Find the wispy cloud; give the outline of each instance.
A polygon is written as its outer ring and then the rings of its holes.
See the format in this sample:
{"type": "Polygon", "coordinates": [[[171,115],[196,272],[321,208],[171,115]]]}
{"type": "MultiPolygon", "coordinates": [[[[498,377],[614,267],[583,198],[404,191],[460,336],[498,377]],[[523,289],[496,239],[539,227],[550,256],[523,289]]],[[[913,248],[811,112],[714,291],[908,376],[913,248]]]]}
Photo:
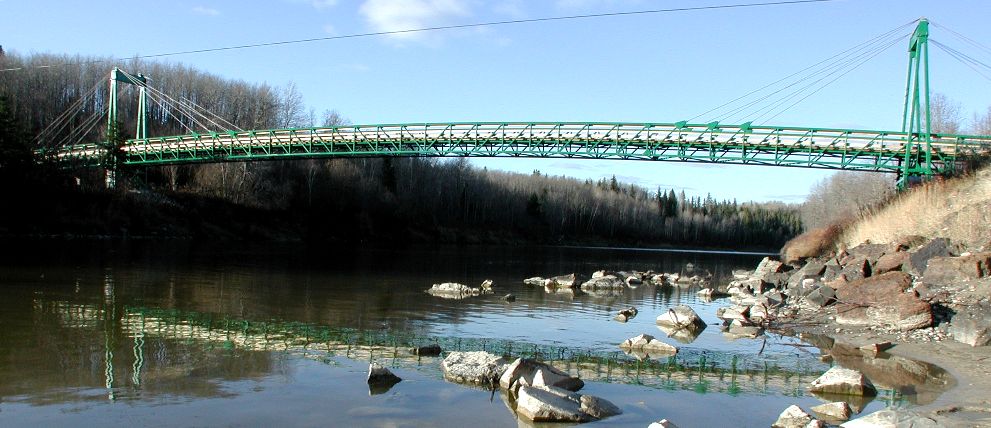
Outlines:
{"type": "MultiPolygon", "coordinates": [[[[470,8],[467,0],[366,0],[361,6],[359,10],[371,27],[377,31],[397,31],[430,27],[449,23],[451,18],[470,16],[470,8]]],[[[396,39],[412,40],[423,39],[424,33],[401,33],[390,35],[396,39]]]]}
{"type": "Polygon", "coordinates": [[[210,16],[218,16],[222,13],[216,9],[203,6],[196,6],[192,8],[192,12],[199,15],[210,16]]]}

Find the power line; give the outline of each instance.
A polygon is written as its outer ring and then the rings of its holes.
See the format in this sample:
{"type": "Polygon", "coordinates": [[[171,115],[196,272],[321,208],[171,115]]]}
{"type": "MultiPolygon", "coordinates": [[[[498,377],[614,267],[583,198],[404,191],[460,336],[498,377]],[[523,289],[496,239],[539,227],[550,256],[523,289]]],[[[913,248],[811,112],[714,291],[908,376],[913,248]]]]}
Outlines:
{"type": "Polygon", "coordinates": [[[134,59],[144,59],[193,54],[245,49],[335,40],[393,35],[457,29],[530,23],[588,19],[594,18],[615,17],[681,12],[727,9],[761,7],[833,2],[839,0],[785,0],[767,2],[672,8],[573,15],[496,21],[428,27],[412,29],[358,33],[343,35],[250,44],[213,48],[209,48],[144,55],[108,60],[101,60],[76,63],[65,63],[0,69],[0,72],[14,71],[31,68],[50,68],[74,64],[83,64],[134,59]]]}

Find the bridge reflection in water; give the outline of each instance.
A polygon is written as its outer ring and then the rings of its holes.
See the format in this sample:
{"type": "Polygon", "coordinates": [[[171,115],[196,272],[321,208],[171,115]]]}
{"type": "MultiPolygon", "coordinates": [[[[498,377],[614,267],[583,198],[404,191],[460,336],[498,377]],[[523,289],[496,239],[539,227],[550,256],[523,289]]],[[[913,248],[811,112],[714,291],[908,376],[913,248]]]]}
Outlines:
{"type": "MultiPolygon", "coordinates": [[[[827,368],[813,354],[787,362],[770,361],[760,356],[707,351],[684,348],[679,355],[657,359],[638,359],[618,352],[491,339],[420,336],[401,332],[336,328],[299,322],[253,321],[198,312],[144,307],[123,307],[119,316],[110,304],[106,308],[58,301],[35,301],[35,311],[55,313],[64,329],[104,330],[104,374],[108,397],[116,400],[119,389],[144,390],[159,382],[172,383],[192,371],[222,366],[223,377],[256,377],[280,371],[279,362],[291,358],[304,358],[334,365],[342,358],[360,361],[375,361],[394,368],[414,369],[440,378],[440,357],[421,357],[409,352],[412,346],[437,343],[446,351],[487,351],[508,356],[538,358],[588,381],[638,385],[662,389],[738,395],[755,394],[778,394],[797,397],[807,395],[807,385],[827,368]],[[232,353],[256,361],[245,369],[232,369],[245,361],[230,362],[232,353]],[[115,336],[125,343],[115,343],[115,336]]],[[[950,376],[937,367],[904,359],[857,358],[836,354],[836,361],[846,366],[851,360],[867,373],[875,366],[888,376],[872,376],[882,391],[878,398],[889,405],[929,403],[953,384],[950,376]]],[[[215,386],[199,385],[193,394],[224,394],[215,386]]],[[[845,399],[857,410],[871,401],[845,399]]],[[[843,397],[823,397],[831,400],[843,397]]]]}

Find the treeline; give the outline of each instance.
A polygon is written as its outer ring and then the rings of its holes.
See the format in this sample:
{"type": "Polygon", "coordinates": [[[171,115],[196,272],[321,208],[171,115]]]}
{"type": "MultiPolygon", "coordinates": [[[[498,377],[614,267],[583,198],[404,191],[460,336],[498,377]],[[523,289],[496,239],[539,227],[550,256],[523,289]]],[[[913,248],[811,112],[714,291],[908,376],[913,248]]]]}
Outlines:
{"type": "MultiPolygon", "coordinates": [[[[97,172],[46,170],[47,175],[61,174],[58,195],[62,201],[31,196],[10,206],[33,206],[35,211],[61,212],[79,234],[88,227],[108,233],[123,227],[131,234],[198,236],[264,236],[288,239],[366,241],[516,242],[581,244],[678,245],[736,248],[776,248],[802,229],[798,210],[782,204],[737,203],[620,183],[614,178],[597,182],[540,174],[518,174],[474,168],[466,159],[398,158],[362,158],[226,163],[121,170],[120,190],[108,196],[97,172]],[[111,224],[102,224],[103,210],[116,210],[111,224]],[[86,206],[88,200],[102,201],[99,206],[86,206]],[[222,230],[238,223],[236,232],[222,230]]],[[[336,124],[346,121],[331,110],[319,115],[304,105],[302,96],[292,84],[282,87],[228,80],[181,65],[131,61],[120,66],[133,73],[140,72],[152,78],[152,85],[174,96],[184,97],[245,129],[336,124]]],[[[0,97],[5,98],[7,119],[19,123],[23,137],[9,138],[4,143],[36,134],[99,81],[106,92],[106,76],[112,62],[91,58],[42,55],[23,56],[9,53],[0,58],[0,68],[26,67],[21,71],[5,73],[0,81],[0,97]],[[70,66],[31,68],[36,65],[66,63],[70,66]]],[[[186,133],[166,106],[151,105],[150,135],[186,133]]],[[[120,98],[122,129],[132,129],[137,106],[134,96],[120,98]]],[[[105,107],[105,92],[87,106],[95,112],[105,107]]],[[[59,220],[51,220],[40,233],[58,233],[59,220]]]]}

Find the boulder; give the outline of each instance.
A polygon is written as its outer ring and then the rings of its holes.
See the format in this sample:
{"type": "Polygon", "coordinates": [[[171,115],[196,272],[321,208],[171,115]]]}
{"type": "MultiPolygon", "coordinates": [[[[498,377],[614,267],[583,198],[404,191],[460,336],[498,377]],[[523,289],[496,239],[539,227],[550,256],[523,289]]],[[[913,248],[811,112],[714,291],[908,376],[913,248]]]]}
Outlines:
{"type": "Polygon", "coordinates": [[[794,271],[789,277],[788,284],[788,288],[792,289],[800,286],[803,280],[808,279],[819,280],[826,269],[824,264],[821,262],[813,260],[808,262],[801,268],[794,271]]]}
{"type": "Polygon", "coordinates": [[[642,334],[626,340],[618,346],[625,351],[647,354],[649,356],[668,356],[677,354],[678,350],[677,348],[664,342],[657,340],[652,335],[642,334]]]}
{"type": "Polygon", "coordinates": [[[892,271],[899,271],[903,269],[903,266],[907,264],[910,256],[910,254],[906,252],[893,252],[885,255],[879,258],[874,268],[874,274],[880,274],[892,271]]]}
{"type": "Polygon", "coordinates": [[[766,276],[773,273],[779,273],[785,271],[785,266],[781,261],[774,260],[769,257],[764,257],[758,265],[751,277],[763,279],[766,276]]]}
{"type": "Polygon", "coordinates": [[[837,299],[843,303],[837,307],[837,322],[843,324],[873,325],[905,331],[931,326],[933,319],[932,310],[930,304],[921,300],[913,294],[904,292],[912,285],[911,277],[903,272],[889,272],[883,274],[851,282],[838,289],[836,293],[837,299]]]}
{"type": "Polygon", "coordinates": [[[849,419],[852,414],[852,410],[848,403],[841,401],[837,402],[833,402],[811,407],[811,411],[820,418],[830,422],[837,423],[849,420],[849,419]]]}
{"type": "Polygon", "coordinates": [[[871,396],[876,395],[877,391],[873,384],[861,373],[855,370],[847,369],[838,366],[834,366],[818,378],[811,383],[810,392],[834,394],[857,395],[862,395],[871,396]]]}
{"type": "Polygon", "coordinates": [[[585,291],[592,291],[600,289],[621,289],[626,287],[625,283],[617,277],[613,275],[604,275],[604,276],[592,278],[581,284],[580,288],[585,291]]]}
{"type": "Polygon", "coordinates": [[[772,424],[772,428],[805,428],[807,424],[813,420],[813,418],[796,405],[791,405],[782,412],[777,420],[772,424]]]}
{"type": "Polygon", "coordinates": [[[411,348],[410,351],[413,355],[424,356],[439,356],[442,351],[441,347],[437,344],[428,345],[411,348]]]}
{"type": "Polygon", "coordinates": [[[925,244],[910,255],[907,266],[905,266],[906,270],[916,276],[921,276],[925,271],[929,261],[934,257],[946,257],[954,255],[951,249],[951,245],[949,240],[945,238],[936,238],[925,244]]]}
{"type": "Polygon", "coordinates": [[[693,330],[669,326],[664,326],[658,325],[657,328],[663,332],[667,337],[672,338],[681,343],[689,344],[699,337],[699,336],[704,329],[697,329],[693,330]]]}
{"type": "Polygon", "coordinates": [[[583,381],[576,377],[559,370],[547,364],[530,359],[518,358],[506,368],[499,380],[499,387],[514,393],[522,386],[547,386],[560,388],[571,391],[579,391],[584,385],[583,381]]]}
{"type": "Polygon", "coordinates": [[[991,275],[991,252],[983,252],[959,257],[934,257],[929,260],[922,281],[927,284],[946,284],[983,278],[991,275]]]}
{"type": "Polygon", "coordinates": [[[686,305],[679,305],[668,309],[668,311],[658,316],[656,320],[657,325],[693,330],[700,330],[705,327],[705,323],[692,308],[686,305]]]}
{"type": "Polygon", "coordinates": [[[452,299],[463,299],[469,297],[481,295],[481,289],[472,287],[458,283],[441,283],[439,284],[433,284],[431,288],[426,291],[427,293],[437,297],[452,299]]]}
{"type": "Polygon", "coordinates": [[[991,344],[991,307],[985,303],[962,310],[952,317],[949,332],[956,341],[973,346],[985,346],[991,344]]]}
{"type": "Polygon", "coordinates": [[[542,387],[520,386],[516,401],[516,411],[519,416],[534,422],[569,422],[578,423],[592,421],[622,413],[619,408],[606,400],[594,396],[582,395],[562,389],[553,387],[542,387]]]}
{"type": "Polygon", "coordinates": [[[872,276],[872,268],[869,260],[863,256],[855,256],[851,255],[844,259],[841,263],[843,266],[841,273],[848,281],[853,281],[872,276]]]}
{"type": "Polygon", "coordinates": [[[660,419],[662,420],[656,422],[652,422],[648,427],[649,428],[678,428],[678,426],[666,419],[660,419]]]}
{"type": "Polygon", "coordinates": [[[890,428],[900,427],[915,428],[935,428],[941,426],[933,420],[908,411],[887,409],[875,412],[870,414],[847,422],[839,425],[844,428],[890,428]]]}
{"type": "Polygon", "coordinates": [[[625,282],[627,286],[634,287],[642,284],[643,281],[638,276],[630,275],[625,278],[625,282]]]}
{"type": "Polygon", "coordinates": [[[452,352],[445,358],[441,364],[445,379],[458,383],[463,383],[494,387],[498,382],[500,377],[507,367],[507,361],[501,357],[482,351],[473,352],[452,352]]]}
{"type": "Polygon", "coordinates": [[[393,386],[402,380],[388,369],[376,363],[370,363],[367,381],[371,395],[377,395],[388,391],[393,386]]]}

